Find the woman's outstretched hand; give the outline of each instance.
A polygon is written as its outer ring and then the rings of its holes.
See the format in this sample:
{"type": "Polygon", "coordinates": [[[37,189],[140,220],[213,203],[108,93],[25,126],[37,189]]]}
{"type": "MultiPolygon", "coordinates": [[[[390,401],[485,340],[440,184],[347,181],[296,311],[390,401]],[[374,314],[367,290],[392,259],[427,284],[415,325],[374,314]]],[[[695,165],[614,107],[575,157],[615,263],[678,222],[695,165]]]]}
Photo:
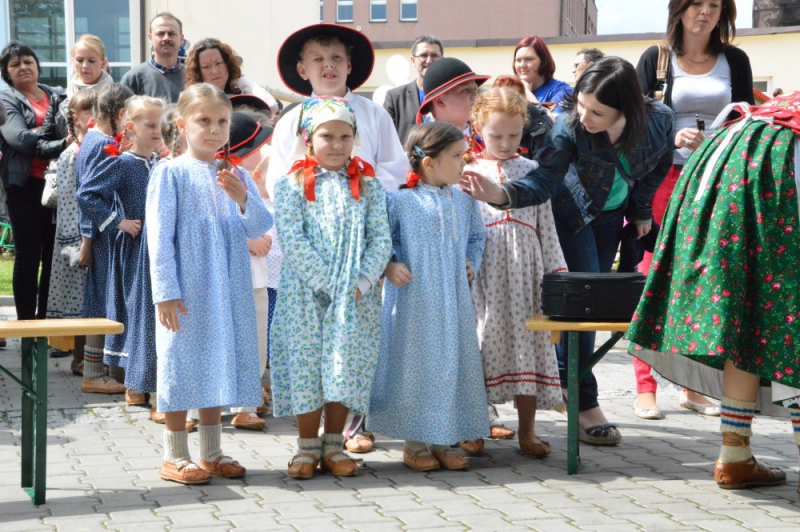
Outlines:
{"type": "Polygon", "coordinates": [[[477,200],[498,205],[503,205],[509,202],[506,193],[499,184],[490,178],[473,171],[464,171],[460,184],[463,190],[477,200]]]}

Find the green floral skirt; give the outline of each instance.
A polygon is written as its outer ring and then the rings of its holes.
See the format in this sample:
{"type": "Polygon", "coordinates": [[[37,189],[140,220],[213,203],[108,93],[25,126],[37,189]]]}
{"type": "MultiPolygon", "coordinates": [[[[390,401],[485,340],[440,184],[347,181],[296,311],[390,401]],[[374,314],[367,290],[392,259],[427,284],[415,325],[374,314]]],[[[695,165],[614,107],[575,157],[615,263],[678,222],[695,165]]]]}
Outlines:
{"type": "Polygon", "coordinates": [[[794,168],[794,133],[788,128],[772,126],[763,121],[748,120],[722,129],[714,138],[705,142],[689,159],[678,182],[665,215],[645,290],[633,319],[628,338],[645,349],[683,356],[720,370],[729,359],[740,369],[792,388],[800,388],[800,228],[798,224],[798,194],[794,168]]]}

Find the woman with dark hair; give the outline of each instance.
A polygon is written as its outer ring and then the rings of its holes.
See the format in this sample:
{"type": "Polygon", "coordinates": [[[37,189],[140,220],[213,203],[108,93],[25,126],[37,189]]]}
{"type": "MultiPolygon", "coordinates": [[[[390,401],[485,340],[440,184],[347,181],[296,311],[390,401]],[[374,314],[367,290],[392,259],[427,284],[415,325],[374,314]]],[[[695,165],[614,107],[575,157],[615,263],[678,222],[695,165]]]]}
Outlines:
{"type": "Polygon", "coordinates": [[[192,46],[187,55],[185,66],[185,88],[197,83],[207,82],[219,88],[228,95],[247,94],[252,94],[267,102],[272,113],[276,112],[278,108],[277,102],[273,96],[263,88],[242,76],[241,66],[244,60],[234,51],[231,46],[213,38],[207,38],[199,41],[192,46]]]}
{"type": "MultiPolygon", "coordinates": [[[[745,52],[730,44],[735,35],[736,6],[734,0],[669,0],[666,44],[669,50],[669,59],[664,86],[660,87],[656,72],[659,54],[659,45],[650,47],[640,58],[637,71],[644,94],[651,97],[658,91],[663,91],[663,102],[675,111],[676,125],[673,165],[653,199],[653,216],[656,223],[661,224],[666,208],[686,159],[704,141],[706,131],[711,132],[710,126],[702,131],[698,125],[711,125],[718,114],[731,102],[747,102],[754,105],[753,83],[750,62],[745,52]]],[[[656,400],[657,383],[651,374],[650,366],[634,357],[634,368],[637,384],[637,398],[634,405],[636,416],[645,419],[661,419],[661,411],[656,400]]],[[[720,407],[704,396],[689,390],[683,390],[679,405],[705,415],[720,416],[720,407]]],[[[637,269],[644,274],[648,274],[652,254],[647,253],[637,269]]]]}
{"type": "Polygon", "coordinates": [[[9,86],[0,93],[7,115],[7,122],[0,127],[2,158],[0,165],[0,176],[6,195],[6,203],[15,240],[16,252],[12,281],[17,317],[22,320],[45,319],[55,233],[53,210],[42,206],[41,201],[45,183],[44,174],[50,160],[58,157],[67,146],[67,139],[40,142],[41,127],[49,108],[52,93],[61,93],[61,89],[37,83],[41,71],[37,55],[28,45],[20,41],[10,41],[0,53],[0,75],[9,86]]]}
{"type": "Polygon", "coordinates": [[[551,111],[555,116],[563,111],[557,104],[569,98],[573,91],[571,85],[553,78],[556,67],[555,63],[544,40],[536,35],[521,39],[514,52],[513,71],[523,82],[526,88],[528,99],[531,103],[555,104],[547,107],[552,107],[551,111]]]}
{"type": "MultiPolygon", "coordinates": [[[[674,130],[674,113],[665,105],[642,97],[635,70],[629,62],[617,57],[606,57],[588,68],[577,82],[575,93],[563,114],[559,116],[538,154],[539,167],[519,180],[502,184],[472,172],[466,172],[462,185],[473,197],[502,209],[520,208],[541,204],[551,198],[558,236],[570,272],[610,272],[620,240],[625,217],[634,224],[638,238],[650,232],[652,217],[651,199],[671,165],[674,130]]],[[[578,400],[580,415],[580,440],[595,445],[615,445],[621,441],[621,436],[615,425],[608,422],[598,404],[597,383],[591,371],[580,384],[578,400]]],[[[580,333],[579,353],[582,366],[594,351],[595,333],[580,333]]],[[[562,338],[559,360],[562,388],[566,388],[565,342],[562,338]]]]}

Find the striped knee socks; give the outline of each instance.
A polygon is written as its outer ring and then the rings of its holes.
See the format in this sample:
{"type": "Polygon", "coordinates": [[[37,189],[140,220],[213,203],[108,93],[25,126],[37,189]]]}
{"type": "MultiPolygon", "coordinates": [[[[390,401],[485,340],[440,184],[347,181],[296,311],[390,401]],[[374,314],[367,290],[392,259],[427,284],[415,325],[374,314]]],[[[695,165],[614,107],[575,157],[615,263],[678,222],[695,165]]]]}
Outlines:
{"type": "Polygon", "coordinates": [[[738,401],[723,396],[721,404],[721,420],[720,429],[723,434],[723,443],[720,450],[719,461],[723,463],[731,463],[748,461],[752,456],[749,439],[752,434],[752,422],[755,410],[755,402],[738,401]]]}

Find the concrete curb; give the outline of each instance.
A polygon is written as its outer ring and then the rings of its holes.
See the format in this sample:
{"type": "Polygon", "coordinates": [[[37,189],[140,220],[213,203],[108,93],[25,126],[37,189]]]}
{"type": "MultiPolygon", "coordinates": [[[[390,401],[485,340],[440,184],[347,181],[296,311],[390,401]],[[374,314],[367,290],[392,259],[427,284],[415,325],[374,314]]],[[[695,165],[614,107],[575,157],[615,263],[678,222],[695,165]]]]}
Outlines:
{"type": "Polygon", "coordinates": [[[14,299],[13,295],[0,295],[0,306],[14,306],[14,299]]]}

